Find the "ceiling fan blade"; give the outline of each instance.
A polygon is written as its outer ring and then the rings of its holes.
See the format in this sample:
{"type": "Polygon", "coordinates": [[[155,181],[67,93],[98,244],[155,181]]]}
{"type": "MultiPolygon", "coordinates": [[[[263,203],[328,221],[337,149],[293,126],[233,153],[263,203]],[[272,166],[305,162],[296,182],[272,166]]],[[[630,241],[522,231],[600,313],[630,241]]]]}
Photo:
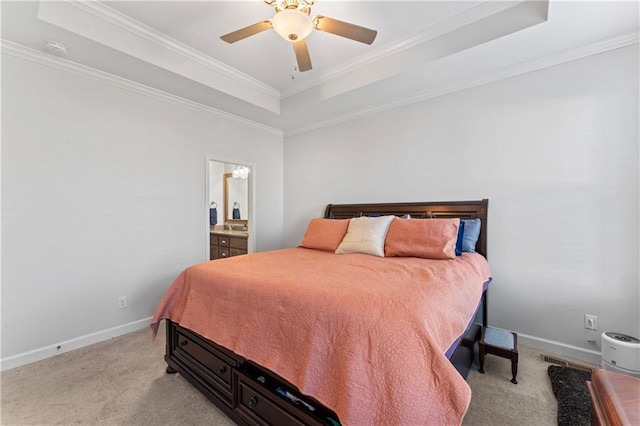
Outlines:
{"type": "Polygon", "coordinates": [[[232,32],[219,37],[224,41],[228,43],[233,43],[248,37],[270,29],[272,28],[272,24],[271,20],[265,20],[232,32]]]}
{"type": "Polygon", "coordinates": [[[367,44],[371,45],[377,35],[377,31],[353,24],[327,17],[319,15],[313,19],[314,27],[319,30],[327,32],[367,44]]]}
{"type": "Polygon", "coordinates": [[[312,69],[311,61],[306,41],[307,40],[303,39],[294,43],[293,44],[294,50],[296,57],[297,62],[299,71],[302,72],[307,71],[312,69]]]}

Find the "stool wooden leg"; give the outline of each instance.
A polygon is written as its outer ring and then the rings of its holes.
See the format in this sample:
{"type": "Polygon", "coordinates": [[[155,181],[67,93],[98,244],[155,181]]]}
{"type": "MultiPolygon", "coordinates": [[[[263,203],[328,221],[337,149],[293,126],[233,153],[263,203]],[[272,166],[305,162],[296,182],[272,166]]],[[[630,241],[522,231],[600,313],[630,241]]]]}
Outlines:
{"type": "Polygon", "coordinates": [[[512,368],[511,366],[512,374],[512,378],[511,382],[515,384],[517,384],[518,383],[516,379],[517,373],[518,356],[517,352],[512,356],[512,368]]]}
{"type": "Polygon", "coordinates": [[[484,370],[483,368],[484,364],[485,350],[485,346],[482,344],[480,344],[479,347],[479,372],[483,374],[484,374],[484,370]]]}

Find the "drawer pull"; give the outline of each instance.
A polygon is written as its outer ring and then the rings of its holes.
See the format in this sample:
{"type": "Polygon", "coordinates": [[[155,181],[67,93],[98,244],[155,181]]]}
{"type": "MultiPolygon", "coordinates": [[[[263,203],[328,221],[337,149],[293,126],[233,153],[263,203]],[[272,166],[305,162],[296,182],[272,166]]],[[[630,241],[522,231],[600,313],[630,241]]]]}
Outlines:
{"type": "Polygon", "coordinates": [[[221,242],[222,245],[226,245],[227,244],[227,240],[222,239],[221,242]]]}
{"type": "Polygon", "coordinates": [[[187,345],[188,344],[188,340],[185,340],[179,343],[180,348],[181,347],[183,347],[187,345]]]}
{"type": "Polygon", "coordinates": [[[220,375],[224,374],[227,371],[226,366],[223,366],[219,368],[217,372],[220,375]]]}
{"type": "Polygon", "coordinates": [[[220,255],[222,255],[222,257],[226,257],[228,255],[224,252],[220,255]]]}
{"type": "Polygon", "coordinates": [[[256,406],[258,402],[256,396],[253,396],[249,401],[248,405],[252,408],[256,406]]]}

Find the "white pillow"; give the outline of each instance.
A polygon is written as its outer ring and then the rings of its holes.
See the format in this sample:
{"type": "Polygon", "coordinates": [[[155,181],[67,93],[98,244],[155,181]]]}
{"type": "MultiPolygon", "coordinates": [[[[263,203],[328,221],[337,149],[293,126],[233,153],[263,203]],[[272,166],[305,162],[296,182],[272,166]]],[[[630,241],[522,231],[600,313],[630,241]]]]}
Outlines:
{"type": "Polygon", "coordinates": [[[369,254],[380,257],[385,257],[384,247],[386,235],[394,216],[390,215],[389,216],[373,217],[361,217],[350,219],[348,230],[342,241],[335,252],[336,254],[357,253],[369,254]]]}

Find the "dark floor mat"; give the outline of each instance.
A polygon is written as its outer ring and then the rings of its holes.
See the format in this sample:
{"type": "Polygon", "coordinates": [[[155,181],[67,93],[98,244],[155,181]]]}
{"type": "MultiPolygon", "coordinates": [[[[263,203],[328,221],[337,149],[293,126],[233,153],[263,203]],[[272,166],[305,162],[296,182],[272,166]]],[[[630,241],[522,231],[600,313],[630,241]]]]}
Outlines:
{"type": "Polygon", "coordinates": [[[558,416],[557,418],[559,426],[582,426],[591,424],[591,401],[586,382],[591,380],[591,373],[587,371],[578,370],[566,367],[551,365],[548,369],[548,374],[551,380],[552,388],[558,402],[558,416]]]}

